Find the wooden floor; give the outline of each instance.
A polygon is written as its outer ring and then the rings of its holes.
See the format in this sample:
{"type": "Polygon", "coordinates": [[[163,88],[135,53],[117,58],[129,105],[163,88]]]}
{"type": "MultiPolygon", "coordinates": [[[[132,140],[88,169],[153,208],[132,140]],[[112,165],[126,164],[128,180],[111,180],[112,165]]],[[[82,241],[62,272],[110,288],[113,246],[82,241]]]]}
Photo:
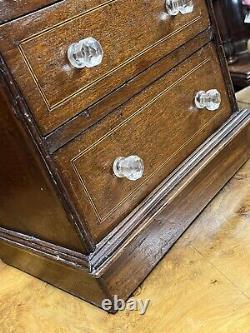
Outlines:
{"type": "Polygon", "coordinates": [[[217,196],[150,275],[139,289],[135,292],[135,297],[142,299],[152,299],[146,315],[141,316],[136,312],[121,312],[115,315],[109,315],[98,309],[15,269],[0,262],[0,333],[16,332],[35,333],[130,333],[134,332],[145,333],[250,333],[250,162],[248,162],[235,176],[217,196]]]}

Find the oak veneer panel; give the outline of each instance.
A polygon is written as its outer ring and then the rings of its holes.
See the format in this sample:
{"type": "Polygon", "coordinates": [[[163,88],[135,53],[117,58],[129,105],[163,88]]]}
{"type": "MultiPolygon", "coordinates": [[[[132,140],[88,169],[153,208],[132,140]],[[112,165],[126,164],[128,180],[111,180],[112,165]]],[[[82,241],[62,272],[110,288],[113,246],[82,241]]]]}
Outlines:
{"type": "Polygon", "coordinates": [[[14,113],[13,108],[10,104],[6,94],[1,79],[0,81],[0,154],[1,158],[0,169],[0,225],[5,228],[28,234],[59,245],[84,252],[85,248],[81,243],[78,235],[73,226],[69,221],[48,175],[38,151],[23,128],[21,121],[16,119],[14,113]]]}
{"type": "Polygon", "coordinates": [[[104,2],[100,5],[84,10],[80,6],[77,15],[64,20],[57,16],[57,20],[46,17],[47,11],[43,11],[39,19],[41,22],[39,26],[31,21],[33,14],[27,18],[19,20],[14,24],[5,24],[0,31],[0,36],[5,38],[0,48],[35,117],[42,133],[48,133],[128,80],[143,71],[162,57],[198,34],[209,26],[209,19],[206,5],[204,0],[194,0],[194,11],[190,14],[171,17],[166,14],[165,0],[145,0],[141,1],[133,0],[114,0],[104,2]],[[81,70],[72,68],[69,64],[66,55],[68,47],[72,43],[89,36],[93,37],[100,41],[104,50],[104,58],[102,64],[94,68],[81,70]],[[46,18],[46,24],[42,21],[46,18]],[[21,31],[15,33],[15,29],[21,31]]]}
{"type": "Polygon", "coordinates": [[[228,118],[231,112],[229,102],[219,64],[213,45],[209,44],[187,60],[119,109],[111,121],[104,121],[102,125],[96,127],[55,153],[55,159],[68,191],[73,199],[78,210],[88,227],[93,237],[98,240],[119,222],[177,166],[228,118]],[[136,154],[144,160],[145,168],[145,173],[142,179],[135,182],[117,178],[113,175],[112,168],[113,161],[120,156],[127,156],[136,154]],[[207,90],[216,87],[222,94],[222,105],[217,112],[196,109],[193,105],[194,94],[202,89],[207,90]]]}
{"type": "Polygon", "coordinates": [[[14,0],[16,1],[3,0],[0,7],[0,23],[10,20],[29,13],[35,10],[37,10],[41,8],[62,0],[14,0]]]}

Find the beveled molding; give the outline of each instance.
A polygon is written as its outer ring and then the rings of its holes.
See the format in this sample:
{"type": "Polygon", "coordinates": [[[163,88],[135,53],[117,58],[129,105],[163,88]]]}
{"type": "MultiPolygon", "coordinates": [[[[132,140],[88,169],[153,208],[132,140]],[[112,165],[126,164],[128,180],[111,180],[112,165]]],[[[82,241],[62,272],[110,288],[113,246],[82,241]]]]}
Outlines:
{"type": "Polygon", "coordinates": [[[79,297],[100,306],[102,298],[112,298],[112,294],[127,299],[130,295],[198,215],[214,196],[235,173],[249,157],[250,147],[250,110],[243,110],[233,114],[228,121],[211,136],[146,198],[143,202],[106,237],[97,245],[95,251],[88,256],[35,238],[12,231],[0,228],[0,257],[7,263],[21,269],[79,297]],[[98,291],[94,297],[90,289],[86,287],[86,283],[98,285],[98,291]],[[43,270],[34,267],[50,267],[50,273],[45,274],[43,270]],[[79,284],[69,284],[69,275],[71,280],[76,278],[79,284]],[[57,274],[65,277],[58,280],[57,274]]]}
{"type": "Polygon", "coordinates": [[[89,265],[88,258],[86,255],[80,253],[43,240],[39,239],[35,237],[18,232],[1,227],[0,228],[0,240],[3,240],[9,243],[19,247],[33,252],[37,254],[37,255],[41,255],[45,256],[50,259],[59,262],[64,263],[73,267],[89,269],[89,265]]]}

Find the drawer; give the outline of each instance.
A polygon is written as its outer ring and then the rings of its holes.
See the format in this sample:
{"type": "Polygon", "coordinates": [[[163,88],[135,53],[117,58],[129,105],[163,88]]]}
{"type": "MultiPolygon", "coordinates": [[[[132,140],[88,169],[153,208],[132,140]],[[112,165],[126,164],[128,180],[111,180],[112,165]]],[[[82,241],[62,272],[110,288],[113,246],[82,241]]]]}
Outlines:
{"type": "Polygon", "coordinates": [[[21,16],[42,8],[49,5],[62,0],[31,0],[33,1],[26,0],[22,0],[8,1],[5,0],[1,2],[0,11],[0,23],[2,23],[9,20],[14,19],[21,16]]]}
{"type": "MultiPolygon", "coordinates": [[[[61,21],[61,16],[55,11],[54,15],[46,16],[46,10],[39,16],[39,25],[34,19],[34,28],[32,19],[27,18],[11,25],[4,27],[2,33],[11,39],[7,44],[2,46],[8,64],[25,97],[42,133],[47,134],[74,116],[122,85],[129,79],[137,75],[167,54],[208,27],[209,21],[205,0],[193,0],[194,7],[191,13],[183,14],[179,13],[175,16],[168,15],[164,0],[114,0],[112,1],[90,1],[90,3],[99,3],[99,5],[83,10],[88,5],[79,5],[79,12],[75,15],[61,21]],[[76,68],[69,62],[67,54],[70,46],[84,39],[86,53],[94,52],[92,67],[76,68]],[[94,45],[90,44],[90,37],[98,42],[94,45]],[[103,52],[103,57],[98,53],[103,52]],[[14,43],[10,46],[10,42],[14,43]]],[[[59,11],[63,5],[65,13],[71,1],[56,5],[59,11]]]]}
{"type": "Polygon", "coordinates": [[[219,63],[213,45],[209,44],[190,57],[180,65],[125,104],[108,118],[54,154],[54,158],[66,187],[78,210],[94,239],[99,240],[131,211],[167,176],[230,116],[230,105],[219,63]],[[126,157],[136,155],[144,161],[144,174],[142,178],[135,181],[116,177],[112,171],[113,162],[119,157],[126,157]],[[204,109],[199,109],[194,106],[194,98],[197,92],[201,90],[207,91],[214,88],[221,92],[222,103],[217,111],[211,111],[204,109]]]}

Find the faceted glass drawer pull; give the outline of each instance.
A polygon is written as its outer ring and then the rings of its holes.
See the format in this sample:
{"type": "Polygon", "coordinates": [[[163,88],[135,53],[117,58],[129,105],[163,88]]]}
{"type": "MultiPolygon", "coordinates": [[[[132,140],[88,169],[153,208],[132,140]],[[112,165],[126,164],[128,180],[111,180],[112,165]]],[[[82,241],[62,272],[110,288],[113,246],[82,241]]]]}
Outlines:
{"type": "Polygon", "coordinates": [[[135,155],[131,155],[133,156],[125,157],[119,157],[114,161],[113,166],[113,171],[115,175],[119,178],[126,178],[133,181],[137,180],[141,178],[142,178],[144,171],[144,165],[143,160],[139,157],[135,155]]]}
{"type": "Polygon", "coordinates": [[[180,13],[183,14],[187,14],[193,12],[194,7],[193,2],[192,0],[166,0],[166,5],[167,11],[169,15],[174,16],[180,13]]]}
{"type": "Polygon", "coordinates": [[[83,68],[85,67],[89,68],[94,67],[102,63],[103,55],[103,50],[101,44],[95,39],[91,37],[88,37],[76,43],[71,44],[69,48],[68,49],[68,58],[72,66],[76,68],[83,68]]]}
{"type": "Polygon", "coordinates": [[[219,91],[215,89],[211,89],[206,92],[204,91],[200,91],[196,94],[195,99],[195,104],[197,108],[201,109],[206,108],[207,110],[214,111],[218,109],[219,109],[221,102],[221,95],[219,91]]]}

